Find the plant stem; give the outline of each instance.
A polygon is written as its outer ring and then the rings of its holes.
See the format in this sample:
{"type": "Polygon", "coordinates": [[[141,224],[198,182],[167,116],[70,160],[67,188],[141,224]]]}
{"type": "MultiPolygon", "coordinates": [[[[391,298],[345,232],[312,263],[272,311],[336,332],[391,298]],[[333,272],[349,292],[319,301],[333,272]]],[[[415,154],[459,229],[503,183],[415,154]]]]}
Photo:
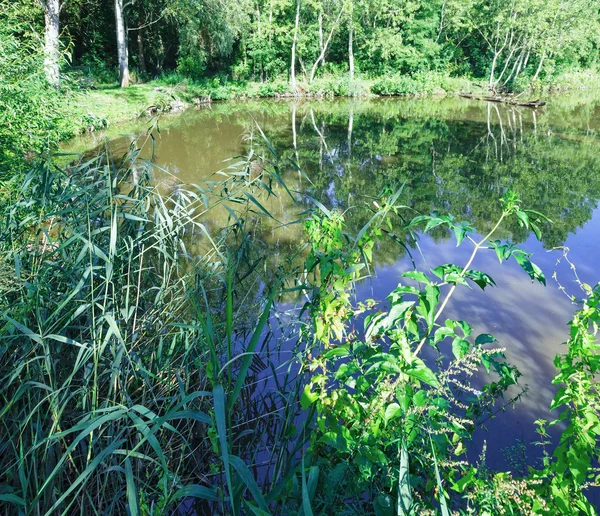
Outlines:
{"type": "MultiPolygon", "coordinates": [[[[507,213],[503,212],[500,218],[490,232],[476,244],[470,257],[466,264],[461,271],[460,276],[464,277],[479,250],[492,236],[498,229],[505,217],[507,213]]],[[[456,284],[455,282],[440,306],[434,318],[434,323],[435,323],[445,308],[456,288],[456,284]]],[[[419,354],[429,334],[429,331],[421,340],[415,351],[415,356],[419,354]]]]}

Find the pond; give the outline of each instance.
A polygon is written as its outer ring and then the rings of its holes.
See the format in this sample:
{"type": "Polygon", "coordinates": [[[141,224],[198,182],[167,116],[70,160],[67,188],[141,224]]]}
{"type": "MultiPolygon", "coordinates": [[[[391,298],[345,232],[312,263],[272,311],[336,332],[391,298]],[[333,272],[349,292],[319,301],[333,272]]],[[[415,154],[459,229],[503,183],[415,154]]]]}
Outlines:
{"type": "MultiPolygon", "coordinates": [[[[600,96],[552,97],[546,106],[536,110],[455,98],[291,101],[253,101],[218,103],[161,120],[155,142],[155,162],[169,172],[158,178],[163,185],[200,183],[228,165],[228,158],[266,149],[259,127],[287,167],[286,177],[298,191],[331,207],[346,208],[380,193],[385,186],[403,187],[402,202],[423,215],[435,210],[469,222],[481,233],[490,228],[500,215],[499,197],[509,188],[520,194],[525,208],[538,210],[554,221],[544,229],[541,243],[514,223],[508,224],[498,238],[509,239],[525,248],[547,276],[547,288],[533,283],[515,262],[500,264],[493,251],[480,252],[473,267],[491,274],[498,286],[482,291],[459,289],[448,307],[447,317],[468,320],[476,333],[492,333],[506,350],[507,359],[522,371],[521,383],[528,386],[527,394],[512,408],[487,422],[487,431],[478,430],[470,459],[475,462],[486,439],[488,464],[507,468],[507,449],[520,442],[525,443],[530,461],[541,453],[529,445],[536,440],[534,420],[549,417],[548,408],[553,397],[554,355],[563,351],[574,306],[553,278],[554,273],[569,294],[580,295],[568,262],[557,262],[566,247],[582,281],[594,285],[600,280],[598,269],[600,251],[600,96]],[[301,176],[290,162],[297,163],[307,176],[301,176]]],[[[357,286],[356,298],[383,300],[397,286],[401,273],[413,267],[411,257],[397,245],[382,243],[376,251],[374,274],[357,286]]],[[[467,244],[457,248],[452,233],[438,232],[419,240],[420,250],[411,255],[420,268],[432,268],[445,263],[465,264],[472,250],[467,244]]],[[[109,143],[115,152],[124,151],[148,123],[113,129],[109,143]],[[118,131],[132,134],[117,137],[118,131]]],[[[294,220],[301,209],[281,196],[273,208],[283,222],[294,220]]],[[[96,134],[69,143],[64,151],[92,149],[102,142],[106,135],[96,134]]],[[[283,239],[290,245],[302,237],[299,225],[270,242],[280,252],[283,239]]],[[[349,224],[356,230],[369,220],[348,216],[349,224]]]]}

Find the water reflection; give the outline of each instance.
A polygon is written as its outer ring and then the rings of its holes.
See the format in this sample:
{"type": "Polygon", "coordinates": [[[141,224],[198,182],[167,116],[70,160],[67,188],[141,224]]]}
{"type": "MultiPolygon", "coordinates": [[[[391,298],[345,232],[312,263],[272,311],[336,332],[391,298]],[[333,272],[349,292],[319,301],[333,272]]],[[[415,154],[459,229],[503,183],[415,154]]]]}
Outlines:
{"type": "MultiPolygon", "coordinates": [[[[545,229],[541,245],[514,222],[509,223],[498,237],[523,244],[550,279],[558,255],[547,251],[559,245],[568,245],[583,281],[594,284],[600,279],[596,262],[600,257],[600,211],[596,209],[600,198],[600,103],[599,99],[564,98],[551,100],[542,111],[459,99],[335,101],[292,103],[269,101],[220,104],[164,121],[156,142],[156,162],[170,172],[157,180],[201,183],[227,165],[226,159],[253,150],[262,154],[266,147],[258,127],[264,132],[279,156],[289,188],[298,193],[294,204],[279,190],[280,196],[269,199],[267,207],[282,222],[294,221],[313,197],[328,205],[352,210],[347,218],[355,230],[367,222],[371,214],[351,208],[380,193],[385,187],[404,185],[401,201],[417,212],[428,213],[435,209],[471,222],[482,234],[500,216],[499,198],[508,187],[519,193],[525,207],[541,211],[554,221],[545,229]],[[297,163],[311,180],[302,176],[292,164],[297,163]]],[[[535,440],[533,420],[548,416],[547,408],[552,397],[553,358],[566,338],[573,307],[550,281],[547,288],[532,284],[526,275],[511,264],[500,265],[493,252],[481,255],[474,267],[489,272],[499,285],[495,290],[460,292],[452,299],[447,316],[472,322],[476,333],[493,333],[507,350],[507,358],[524,373],[523,382],[529,385],[529,392],[518,406],[488,423],[488,434],[479,433],[473,453],[477,453],[483,439],[487,439],[490,463],[501,465],[504,449],[518,438],[527,443],[535,440]]],[[[375,276],[358,287],[357,296],[382,300],[398,283],[400,273],[412,266],[402,246],[384,240],[377,248],[375,276]]],[[[419,242],[426,262],[414,252],[418,265],[432,267],[445,263],[466,263],[469,247],[456,248],[450,233],[441,228],[419,242]]],[[[303,237],[300,224],[279,232],[263,223],[263,238],[273,254],[289,255],[303,237]]],[[[133,137],[121,137],[110,142],[115,150],[125,150],[133,137]]],[[[570,285],[569,269],[561,265],[558,271],[563,284],[570,285]]],[[[90,146],[90,141],[81,140],[73,146],[90,146]]]]}

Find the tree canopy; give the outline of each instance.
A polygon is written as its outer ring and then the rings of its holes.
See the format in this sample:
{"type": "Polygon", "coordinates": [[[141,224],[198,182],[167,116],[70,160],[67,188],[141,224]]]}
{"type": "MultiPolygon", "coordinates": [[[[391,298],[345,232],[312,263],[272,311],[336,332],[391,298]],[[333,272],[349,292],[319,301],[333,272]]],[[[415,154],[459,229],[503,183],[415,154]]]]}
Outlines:
{"type": "Polygon", "coordinates": [[[91,67],[105,79],[116,77],[117,67],[130,67],[136,72],[135,79],[152,78],[170,70],[195,79],[218,76],[222,78],[263,81],[299,75],[307,83],[322,73],[360,75],[366,77],[434,71],[489,79],[490,88],[507,88],[520,81],[542,78],[567,69],[591,67],[598,62],[600,43],[600,11],[597,0],[223,0],[137,0],[108,2],[101,0],[17,0],[13,5],[27,12],[37,9],[38,25],[45,28],[45,67],[49,81],[57,85],[57,45],[71,57],[71,65],[91,67]]]}

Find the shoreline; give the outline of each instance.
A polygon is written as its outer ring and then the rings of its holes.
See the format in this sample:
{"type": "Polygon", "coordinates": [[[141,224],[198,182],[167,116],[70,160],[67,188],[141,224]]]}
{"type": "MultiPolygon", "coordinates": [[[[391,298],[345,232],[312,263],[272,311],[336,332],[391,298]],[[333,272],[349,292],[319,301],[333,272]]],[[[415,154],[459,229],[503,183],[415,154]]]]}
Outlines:
{"type": "MultiPolygon", "coordinates": [[[[430,74],[416,78],[400,76],[370,80],[358,79],[351,83],[344,77],[329,76],[317,79],[312,83],[299,83],[296,93],[290,91],[288,82],[276,81],[265,83],[250,82],[239,84],[194,83],[175,75],[165,77],[144,83],[133,84],[123,90],[115,85],[99,85],[95,88],[70,93],[65,99],[65,115],[72,118],[72,130],[68,136],[61,140],[61,145],[73,139],[138,120],[149,120],[158,114],[176,116],[189,108],[207,106],[217,102],[256,100],[330,100],[338,98],[368,99],[385,98],[436,98],[460,95],[469,92],[486,92],[485,81],[475,79],[450,77],[439,74],[430,74]]],[[[568,81],[557,80],[552,85],[526,91],[524,95],[540,96],[544,97],[571,94],[576,91],[591,91],[600,89],[599,83],[593,80],[598,74],[592,70],[579,72],[586,80],[577,80],[574,76],[568,81]]]]}

